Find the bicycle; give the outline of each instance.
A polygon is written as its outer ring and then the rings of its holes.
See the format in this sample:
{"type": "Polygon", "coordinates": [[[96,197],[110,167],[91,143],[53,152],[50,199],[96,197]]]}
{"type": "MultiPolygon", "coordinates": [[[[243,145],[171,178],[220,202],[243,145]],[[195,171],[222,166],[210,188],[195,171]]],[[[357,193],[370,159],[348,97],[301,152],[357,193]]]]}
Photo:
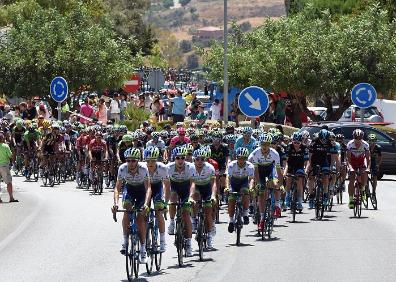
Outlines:
{"type": "Polygon", "coordinates": [[[31,151],[33,152],[28,152],[29,156],[29,164],[27,170],[26,179],[29,180],[30,180],[33,175],[33,177],[35,182],[37,182],[39,177],[39,170],[38,159],[35,151],[31,151]]]}
{"type": "Polygon", "coordinates": [[[14,164],[13,166],[13,170],[16,176],[18,176],[20,172],[21,173],[22,173],[24,165],[23,153],[22,146],[20,145],[16,145],[15,151],[16,151],[14,164]]]}
{"type": "Polygon", "coordinates": [[[290,208],[292,216],[292,220],[293,224],[295,221],[297,210],[300,214],[302,211],[301,209],[297,209],[297,196],[298,192],[297,189],[297,185],[296,181],[298,177],[302,177],[296,175],[288,174],[287,176],[292,178],[291,188],[290,191],[291,197],[290,208]]]}
{"type": "Polygon", "coordinates": [[[201,201],[201,200],[197,202],[198,207],[197,218],[197,226],[196,239],[198,243],[199,251],[199,255],[200,261],[203,261],[203,250],[207,248],[208,232],[205,222],[206,221],[204,208],[204,204],[209,203],[211,203],[211,200],[205,201],[201,201]]]}
{"type": "Polygon", "coordinates": [[[54,187],[55,183],[55,172],[54,159],[53,161],[54,156],[52,155],[44,155],[44,158],[47,158],[46,162],[48,163],[43,167],[42,179],[43,185],[46,186],[54,187]]]}
{"type": "Polygon", "coordinates": [[[362,173],[361,169],[359,169],[355,171],[356,177],[355,176],[354,191],[354,216],[360,218],[361,216],[363,202],[364,190],[362,190],[362,181],[361,179],[362,173]]]}
{"type": "Polygon", "coordinates": [[[370,201],[374,210],[377,210],[378,206],[376,194],[373,189],[373,182],[371,178],[369,176],[368,179],[365,189],[365,192],[366,198],[364,202],[364,203],[366,210],[368,207],[368,200],[370,197],[370,201]]]}
{"type": "Polygon", "coordinates": [[[324,193],[322,181],[322,176],[324,175],[321,171],[320,166],[315,167],[317,168],[318,174],[316,175],[315,186],[315,218],[318,220],[322,220],[324,213],[325,206],[323,202],[324,200],[324,193]]]}
{"type": "Polygon", "coordinates": [[[92,184],[93,194],[96,194],[101,195],[103,191],[103,174],[102,167],[101,163],[105,163],[107,161],[93,161],[91,162],[92,178],[92,184]]]}
{"type": "Polygon", "coordinates": [[[116,212],[127,212],[130,221],[128,238],[125,251],[125,257],[126,269],[128,281],[132,281],[133,277],[138,278],[139,274],[139,264],[140,244],[140,240],[138,235],[137,226],[136,219],[137,221],[137,209],[133,206],[132,210],[116,210],[113,214],[113,221],[117,222],[116,212]]]}
{"type": "Polygon", "coordinates": [[[158,239],[159,229],[157,220],[155,216],[155,209],[150,209],[150,213],[148,215],[148,219],[146,237],[146,248],[147,254],[149,261],[146,265],[146,269],[148,274],[152,273],[154,263],[155,261],[156,270],[159,271],[161,267],[162,257],[162,252],[159,251],[158,239]]]}
{"type": "MultiPolygon", "coordinates": [[[[326,207],[327,212],[328,211],[331,211],[333,206],[333,199],[336,193],[337,193],[335,185],[331,191],[329,188],[329,203],[326,207]]],[[[336,171],[331,171],[330,173],[331,175],[330,180],[332,177],[336,177],[336,180],[339,176],[339,172],[338,174],[336,171]]]]}
{"type": "Polygon", "coordinates": [[[176,221],[175,219],[176,224],[175,241],[174,243],[177,249],[178,263],[180,268],[181,267],[183,266],[183,259],[186,255],[186,239],[184,235],[185,229],[184,223],[182,217],[182,207],[184,205],[180,202],[176,202],[178,203],[171,203],[168,205],[172,205],[176,206],[176,221]]]}
{"type": "Polygon", "coordinates": [[[275,219],[276,219],[274,215],[275,207],[275,200],[274,189],[272,188],[268,188],[268,196],[265,204],[264,219],[264,230],[262,230],[261,234],[262,240],[265,240],[265,236],[267,236],[269,240],[271,238],[273,230],[273,226],[275,219]]]}
{"type": "Polygon", "coordinates": [[[242,198],[242,194],[241,194],[237,192],[232,192],[231,194],[235,196],[236,200],[235,209],[234,219],[236,232],[236,245],[239,246],[240,246],[241,242],[240,238],[241,236],[241,231],[243,227],[243,218],[242,220],[243,215],[242,198]]]}

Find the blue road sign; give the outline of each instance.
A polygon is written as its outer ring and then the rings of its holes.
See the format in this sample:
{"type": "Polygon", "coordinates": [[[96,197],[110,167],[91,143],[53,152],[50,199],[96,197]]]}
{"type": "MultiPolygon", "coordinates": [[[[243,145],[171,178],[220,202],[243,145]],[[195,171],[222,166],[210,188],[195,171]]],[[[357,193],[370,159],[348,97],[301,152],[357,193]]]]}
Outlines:
{"type": "Polygon", "coordinates": [[[68,93],[68,85],[66,80],[62,77],[55,77],[52,81],[50,86],[50,90],[51,96],[53,99],[55,101],[59,103],[63,102],[67,97],[68,93]]]}
{"type": "Polygon", "coordinates": [[[268,95],[265,90],[259,87],[255,86],[251,86],[244,89],[240,94],[238,100],[238,104],[240,109],[242,113],[248,117],[252,117],[253,118],[258,117],[262,115],[267,111],[269,104],[269,100],[268,95]]]}
{"type": "Polygon", "coordinates": [[[352,102],[357,106],[361,108],[367,108],[373,105],[377,98],[377,94],[376,90],[371,84],[365,83],[359,83],[352,88],[351,95],[352,102]]]}

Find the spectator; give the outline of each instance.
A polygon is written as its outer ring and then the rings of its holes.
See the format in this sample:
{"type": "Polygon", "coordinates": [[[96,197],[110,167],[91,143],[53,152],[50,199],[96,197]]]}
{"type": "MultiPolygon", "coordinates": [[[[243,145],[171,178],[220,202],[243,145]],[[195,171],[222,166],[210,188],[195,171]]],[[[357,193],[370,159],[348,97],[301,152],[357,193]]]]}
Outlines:
{"type": "Polygon", "coordinates": [[[153,115],[156,117],[157,121],[162,121],[164,116],[165,110],[164,106],[160,98],[157,96],[154,100],[152,104],[151,110],[153,115]]]}
{"type": "Polygon", "coordinates": [[[26,102],[21,102],[19,105],[19,116],[24,120],[28,119],[27,105],[26,102]]]}
{"type": "Polygon", "coordinates": [[[197,126],[199,129],[203,127],[201,126],[206,122],[207,118],[207,116],[204,112],[204,107],[203,105],[199,105],[198,108],[199,112],[196,117],[197,121],[197,126]]]}
{"type": "Polygon", "coordinates": [[[139,108],[144,109],[145,105],[145,98],[144,94],[139,94],[138,100],[136,102],[136,106],[139,108]]]}
{"type": "Polygon", "coordinates": [[[192,99],[190,103],[190,107],[189,107],[191,115],[190,114],[191,120],[193,120],[197,119],[197,116],[199,112],[198,106],[202,103],[197,99],[195,91],[191,93],[192,99]]]}
{"type": "Polygon", "coordinates": [[[150,111],[153,100],[152,97],[153,93],[151,92],[146,92],[144,102],[144,108],[149,111],[150,111]]]}
{"type": "Polygon", "coordinates": [[[211,116],[211,120],[221,120],[221,107],[222,109],[219,99],[215,99],[211,107],[210,106],[211,116]]]}
{"type": "Polygon", "coordinates": [[[125,113],[127,106],[127,98],[126,94],[122,94],[120,97],[121,101],[120,99],[120,119],[122,122],[125,118],[125,113]]]}
{"type": "Polygon", "coordinates": [[[182,92],[180,91],[178,91],[176,97],[172,99],[172,110],[173,122],[174,124],[178,122],[184,122],[186,106],[186,102],[184,98],[182,96],[182,92]]]}
{"type": "MultiPolygon", "coordinates": [[[[12,153],[9,146],[5,143],[5,137],[4,132],[0,131],[0,174],[3,180],[7,186],[7,190],[9,195],[9,202],[18,202],[18,200],[14,198],[13,193],[12,178],[10,170],[10,161],[12,158],[12,153]]],[[[1,198],[0,202],[2,202],[1,198]]]]}
{"type": "Polygon", "coordinates": [[[118,93],[114,93],[113,98],[113,99],[110,104],[110,107],[111,119],[115,121],[116,122],[120,121],[120,97],[118,93]]]}
{"type": "Polygon", "coordinates": [[[11,108],[9,104],[8,106],[7,103],[4,107],[4,114],[3,118],[9,120],[10,124],[13,123],[14,119],[14,113],[15,112],[11,111],[11,108]]]}
{"type": "Polygon", "coordinates": [[[66,100],[64,102],[63,100],[61,107],[62,119],[64,120],[68,120],[70,115],[69,110],[70,112],[70,108],[66,100]]]}
{"type": "Polygon", "coordinates": [[[285,101],[281,96],[277,94],[276,97],[278,98],[277,101],[275,111],[275,122],[278,124],[284,124],[285,120],[285,115],[286,117],[285,110],[285,101]]]}
{"type": "Polygon", "coordinates": [[[39,108],[38,114],[43,116],[46,118],[44,119],[49,119],[50,117],[49,111],[47,109],[44,103],[40,103],[39,108]]]}
{"type": "Polygon", "coordinates": [[[28,120],[32,120],[36,119],[38,114],[34,102],[30,100],[28,103],[27,108],[27,118],[28,120]]]}
{"type": "Polygon", "coordinates": [[[102,98],[100,98],[99,101],[98,110],[96,112],[96,116],[98,120],[99,121],[103,123],[103,124],[107,124],[108,116],[108,108],[106,107],[105,100],[102,98]]]}
{"type": "Polygon", "coordinates": [[[84,124],[88,124],[90,121],[84,117],[91,118],[89,119],[93,118],[94,114],[94,110],[92,106],[89,103],[89,99],[90,98],[86,97],[83,104],[81,105],[80,109],[80,113],[83,117],[80,117],[80,122],[84,124]]]}

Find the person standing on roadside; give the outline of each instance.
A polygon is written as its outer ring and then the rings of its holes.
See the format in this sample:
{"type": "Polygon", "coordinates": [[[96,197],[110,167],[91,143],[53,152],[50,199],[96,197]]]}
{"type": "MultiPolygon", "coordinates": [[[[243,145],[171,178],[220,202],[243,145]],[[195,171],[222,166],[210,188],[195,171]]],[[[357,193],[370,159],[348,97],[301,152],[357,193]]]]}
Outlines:
{"type": "MultiPolygon", "coordinates": [[[[12,178],[10,168],[10,161],[12,158],[12,153],[9,146],[5,143],[5,137],[4,132],[0,131],[0,174],[3,180],[7,186],[7,190],[9,195],[9,202],[18,202],[18,200],[14,198],[13,193],[12,178]]],[[[0,200],[0,204],[2,202],[1,198],[0,200]]]]}
{"type": "Polygon", "coordinates": [[[120,120],[120,111],[121,113],[120,106],[120,97],[118,93],[114,93],[113,98],[113,99],[110,104],[110,107],[111,119],[115,121],[115,122],[119,122],[120,120]]]}
{"type": "Polygon", "coordinates": [[[172,108],[173,124],[177,123],[178,122],[184,122],[186,106],[186,101],[182,96],[182,92],[180,91],[178,91],[176,97],[172,99],[172,108]]]}

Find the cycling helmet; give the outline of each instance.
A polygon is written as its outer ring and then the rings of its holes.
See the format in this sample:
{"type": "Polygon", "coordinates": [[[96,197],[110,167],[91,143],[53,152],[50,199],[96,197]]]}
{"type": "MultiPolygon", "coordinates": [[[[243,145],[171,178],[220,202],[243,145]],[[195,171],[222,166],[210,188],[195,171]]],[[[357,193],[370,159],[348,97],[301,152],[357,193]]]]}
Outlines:
{"type": "Polygon", "coordinates": [[[252,129],[251,127],[243,127],[242,130],[242,134],[247,134],[251,135],[253,130],[252,129]]]}
{"type": "Polygon", "coordinates": [[[318,137],[320,140],[324,140],[325,141],[329,139],[330,134],[328,130],[326,129],[321,129],[319,132],[318,137]]]}
{"type": "Polygon", "coordinates": [[[128,129],[127,126],[123,125],[119,125],[121,126],[119,128],[120,132],[125,133],[127,133],[128,129]]]}
{"type": "Polygon", "coordinates": [[[164,130],[170,130],[171,129],[171,125],[169,124],[165,124],[163,127],[164,130]]]}
{"type": "Polygon", "coordinates": [[[301,133],[302,139],[304,139],[305,140],[310,138],[310,135],[308,131],[307,130],[303,130],[301,133]]]}
{"type": "Polygon", "coordinates": [[[210,136],[205,136],[203,140],[204,143],[207,144],[211,144],[213,142],[213,138],[210,136]]]}
{"type": "Polygon", "coordinates": [[[131,148],[127,149],[124,153],[124,157],[127,159],[131,159],[140,160],[141,156],[141,151],[139,149],[135,148],[131,148]]]}
{"type": "Polygon", "coordinates": [[[268,133],[275,135],[276,134],[279,132],[280,134],[280,131],[276,128],[271,127],[271,128],[268,129],[268,133]]]}
{"type": "Polygon", "coordinates": [[[137,131],[139,137],[137,137],[141,140],[142,140],[146,137],[146,133],[140,130],[137,131]]]}
{"type": "Polygon", "coordinates": [[[198,150],[194,150],[193,155],[194,158],[207,158],[207,154],[206,151],[205,151],[201,149],[196,149],[198,150]]]}
{"type": "Polygon", "coordinates": [[[197,125],[195,122],[191,122],[189,126],[191,127],[189,128],[195,129],[197,125]]]}
{"type": "Polygon", "coordinates": [[[65,132],[66,134],[66,129],[63,125],[61,128],[60,126],[60,133],[64,134],[65,132]]]}
{"type": "Polygon", "coordinates": [[[152,134],[154,132],[154,128],[152,126],[148,126],[150,127],[147,127],[145,132],[147,133],[145,134],[152,134]]]}
{"type": "Polygon", "coordinates": [[[158,147],[150,146],[152,147],[147,147],[144,151],[144,159],[147,160],[157,160],[160,154],[160,151],[158,147]]]}
{"type": "Polygon", "coordinates": [[[239,147],[236,151],[235,156],[236,154],[237,159],[239,157],[248,158],[249,154],[249,150],[248,149],[243,147],[239,147]]]}
{"type": "Polygon", "coordinates": [[[187,151],[186,147],[180,146],[181,147],[177,147],[172,150],[172,155],[176,157],[177,156],[185,156],[187,155],[187,151]]]}
{"type": "Polygon", "coordinates": [[[177,134],[181,135],[185,135],[186,134],[186,130],[182,127],[178,127],[180,128],[177,128],[177,134]]]}
{"type": "Polygon", "coordinates": [[[252,134],[256,139],[260,134],[261,132],[261,130],[257,129],[253,129],[252,134]]]}
{"type": "Polygon", "coordinates": [[[215,131],[210,135],[214,138],[212,139],[221,139],[222,137],[222,136],[221,132],[217,131],[215,131]]]}
{"type": "Polygon", "coordinates": [[[342,134],[337,134],[336,137],[337,142],[338,141],[342,141],[344,139],[344,135],[342,134]]]}
{"type": "Polygon", "coordinates": [[[368,137],[368,141],[371,142],[377,142],[377,135],[373,133],[371,134],[369,134],[368,137]]]}
{"type": "Polygon", "coordinates": [[[194,148],[192,144],[188,143],[189,144],[185,144],[184,146],[186,149],[188,154],[192,153],[194,150],[194,148]]]}
{"type": "Polygon", "coordinates": [[[191,135],[195,133],[195,129],[193,128],[189,128],[185,131],[187,131],[188,135],[191,135]]]}
{"type": "Polygon", "coordinates": [[[363,139],[364,135],[364,132],[360,129],[355,129],[353,132],[353,139],[363,139]]]}
{"type": "Polygon", "coordinates": [[[230,125],[227,125],[225,129],[227,134],[233,134],[235,130],[234,131],[234,126],[229,124],[230,125]]]}
{"type": "Polygon", "coordinates": [[[297,142],[301,142],[303,138],[301,133],[296,132],[294,133],[293,133],[292,137],[292,141],[297,142]]]}
{"type": "Polygon", "coordinates": [[[198,135],[194,134],[193,133],[190,137],[190,140],[193,141],[198,141],[199,139],[198,135]]]}
{"type": "Polygon", "coordinates": [[[134,141],[138,139],[139,138],[139,134],[137,132],[133,132],[129,135],[132,137],[132,141],[134,141]]]}
{"type": "Polygon", "coordinates": [[[184,126],[184,123],[182,122],[177,122],[176,124],[176,128],[179,128],[184,126]]]}
{"type": "MultiPolygon", "coordinates": [[[[18,126],[23,126],[23,120],[19,119],[18,118],[15,122],[15,125],[18,126]]],[[[44,120],[43,124],[45,122],[44,120]]]]}
{"type": "Polygon", "coordinates": [[[132,142],[134,139],[132,135],[130,134],[126,134],[122,137],[122,141],[125,142],[132,142]]]}
{"type": "Polygon", "coordinates": [[[235,144],[237,137],[236,135],[230,134],[228,136],[227,134],[224,138],[224,142],[228,144],[235,144]]]}
{"type": "Polygon", "coordinates": [[[161,138],[166,139],[167,139],[169,134],[168,133],[166,130],[162,130],[161,132],[160,130],[160,134],[161,138]]]}
{"type": "Polygon", "coordinates": [[[289,142],[291,138],[287,135],[281,135],[283,136],[282,140],[285,142],[289,142]]]}
{"type": "Polygon", "coordinates": [[[59,129],[59,125],[57,123],[53,123],[51,127],[53,128],[51,129],[59,129]]]}
{"type": "Polygon", "coordinates": [[[142,126],[144,127],[148,127],[150,125],[148,121],[143,121],[142,126]]]}
{"type": "Polygon", "coordinates": [[[266,133],[263,133],[265,134],[261,134],[258,138],[258,142],[259,140],[260,144],[267,143],[272,143],[273,139],[271,135],[266,133]]]}
{"type": "Polygon", "coordinates": [[[175,131],[171,131],[169,134],[171,138],[177,136],[177,132],[175,131]]]}
{"type": "Polygon", "coordinates": [[[159,139],[160,135],[160,133],[158,132],[153,132],[152,134],[152,138],[155,139],[159,139]]]}
{"type": "Polygon", "coordinates": [[[28,128],[29,133],[30,132],[34,132],[35,131],[35,127],[32,125],[31,124],[28,128]]]}

